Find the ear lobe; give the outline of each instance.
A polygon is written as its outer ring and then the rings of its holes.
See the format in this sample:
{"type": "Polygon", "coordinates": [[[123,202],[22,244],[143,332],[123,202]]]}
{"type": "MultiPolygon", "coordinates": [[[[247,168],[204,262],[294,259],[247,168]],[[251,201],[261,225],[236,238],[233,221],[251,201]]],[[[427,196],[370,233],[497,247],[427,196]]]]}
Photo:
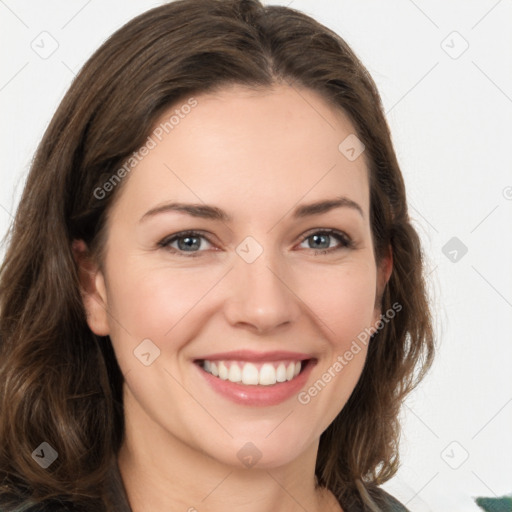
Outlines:
{"type": "Polygon", "coordinates": [[[110,334],[110,330],[108,322],[108,305],[105,282],[103,274],[90,255],[87,246],[83,240],[74,240],[72,244],[72,251],[77,267],[78,274],[82,299],[87,318],[87,322],[91,330],[96,334],[102,336],[106,336],[110,334]]]}

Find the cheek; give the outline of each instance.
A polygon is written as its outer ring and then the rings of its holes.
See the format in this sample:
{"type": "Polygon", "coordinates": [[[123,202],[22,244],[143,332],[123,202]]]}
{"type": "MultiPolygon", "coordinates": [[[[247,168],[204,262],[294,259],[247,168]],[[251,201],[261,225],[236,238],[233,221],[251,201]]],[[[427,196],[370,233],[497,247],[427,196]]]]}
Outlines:
{"type": "Polygon", "coordinates": [[[315,275],[301,281],[300,287],[304,302],[313,310],[318,319],[318,324],[323,328],[322,332],[331,343],[341,349],[367,327],[371,326],[374,313],[376,286],[376,270],[370,263],[361,262],[349,265],[327,268],[318,270],[315,275]]]}
{"type": "Polygon", "coordinates": [[[319,434],[325,430],[343,408],[354,389],[363,369],[367,353],[367,342],[369,338],[365,330],[373,325],[376,285],[376,268],[370,263],[361,262],[327,269],[323,272],[317,272],[314,282],[303,283],[303,290],[309,301],[305,300],[317,316],[324,343],[324,355],[315,371],[315,378],[298,394],[298,400],[305,414],[314,422],[321,418],[321,423],[313,425],[319,434]]]}
{"type": "Polygon", "coordinates": [[[119,360],[124,360],[125,369],[133,365],[133,351],[144,339],[149,339],[163,352],[175,352],[182,349],[201,327],[199,316],[208,302],[208,294],[224,273],[210,269],[177,268],[171,269],[162,265],[149,266],[136,258],[131,260],[119,258],[116,265],[111,265],[108,275],[110,324],[112,341],[119,360]]]}

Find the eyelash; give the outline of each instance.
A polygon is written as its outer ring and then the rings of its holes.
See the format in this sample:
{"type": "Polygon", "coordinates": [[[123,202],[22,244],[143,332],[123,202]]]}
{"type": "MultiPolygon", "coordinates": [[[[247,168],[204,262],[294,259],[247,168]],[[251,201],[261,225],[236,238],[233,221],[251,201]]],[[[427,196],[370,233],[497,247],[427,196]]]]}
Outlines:
{"type": "MultiPolygon", "coordinates": [[[[316,231],[310,232],[301,239],[300,244],[315,235],[327,235],[336,238],[341,244],[340,246],[323,249],[310,249],[316,251],[321,251],[321,254],[327,254],[338,251],[342,249],[351,249],[354,247],[354,243],[352,239],[342,232],[332,229],[320,229],[316,231]]],[[[165,249],[170,250],[171,253],[186,257],[199,257],[203,251],[197,251],[186,254],[186,251],[183,251],[170,247],[170,244],[179,239],[189,237],[197,237],[205,239],[208,243],[213,244],[203,233],[196,231],[184,231],[165,238],[157,244],[158,246],[165,249]]]]}

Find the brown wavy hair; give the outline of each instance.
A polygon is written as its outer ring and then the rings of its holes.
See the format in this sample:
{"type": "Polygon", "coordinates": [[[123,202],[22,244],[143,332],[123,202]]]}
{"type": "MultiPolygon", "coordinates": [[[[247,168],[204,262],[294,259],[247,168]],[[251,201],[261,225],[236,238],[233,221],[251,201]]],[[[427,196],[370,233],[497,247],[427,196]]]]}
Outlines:
{"type": "Polygon", "coordinates": [[[89,330],[81,296],[78,270],[71,250],[72,240],[83,239],[101,263],[105,218],[122,184],[101,200],[94,194],[145,141],[162,112],[190,95],[212,92],[232,83],[261,89],[284,83],[318,92],[328,104],[348,115],[366,148],[364,153],[369,169],[371,226],[377,264],[391,245],[394,266],[380,303],[383,312],[397,301],[403,309],[372,337],[362,375],[345,407],[321,436],[316,466],[317,483],[330,489],[344,507],[378,511],[378,486],[393,476],[398,469],[399,413],[403,400],[431,366],[434,350],[433,330],[424,277],[424,259],[419,238],[409,219],[404,184],[376,85],[359,59],[340,36],[298,10],[279,6],[264,6],[257,0],[179,0],[144,12],[117,31],[94,53],[74,80],[40,142],[7,240],[8,246],[0,272],[0,502],[6,508],[58,498],[78,506],[104,502],[104,483],[123,438],[122,376],[108,337],[99,337],[89,330]],[[44,440],[59,452],[58,462],[43,470],[31,458],[32,451],[44,440]]]}

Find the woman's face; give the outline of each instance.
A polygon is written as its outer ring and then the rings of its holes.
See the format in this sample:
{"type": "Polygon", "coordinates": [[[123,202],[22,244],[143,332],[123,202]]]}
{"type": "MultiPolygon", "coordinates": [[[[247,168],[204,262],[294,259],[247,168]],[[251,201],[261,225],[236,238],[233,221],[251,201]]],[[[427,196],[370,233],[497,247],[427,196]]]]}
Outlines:
{"type": "Polygon", "coordinates": [[[164,124],[177,109],[182,113],[167,132],[157,122],[147,153],[128,175],[110,213],[103,273],[98,270],[86,302],[90,328],[99,335],[109,334],[125,380],[124,400],[127,423],[136,425],[145,448],[158,452],[155,439],[178,443],[227,464],[273,467],[288,463],[312,447],[346,403],[362,371],[367,351],[364,343],[353,341],[379,320],[381,311],[375,308],[377,294],[390,276],[390,260],[379,271],[375,264],[369,219],[369,184],[365,160],[353,138],[355,130],[346,117],[334,111],[313,91],[283,86],[257,93],[237,86],[217,94],[197,95],[194,108],[173,107],[160,120],[164,124]]]}

